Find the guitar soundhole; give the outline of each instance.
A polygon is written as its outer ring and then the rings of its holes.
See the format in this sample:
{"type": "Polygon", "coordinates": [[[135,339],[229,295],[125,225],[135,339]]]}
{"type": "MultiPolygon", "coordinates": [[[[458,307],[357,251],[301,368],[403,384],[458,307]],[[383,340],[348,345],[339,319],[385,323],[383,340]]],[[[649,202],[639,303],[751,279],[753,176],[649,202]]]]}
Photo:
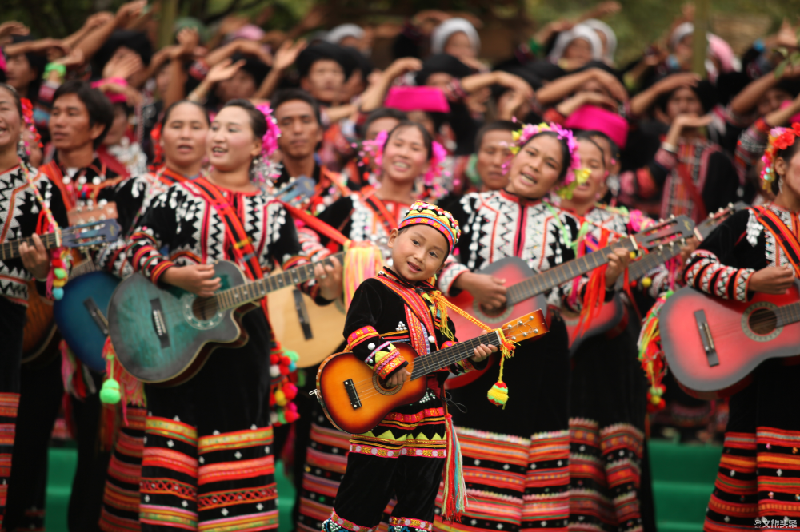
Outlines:
{"type": "Polygon", "coordinates": [[[753,311],[750,315],[748,323],[751,330],[756,334],[764,336],[772,333],[777,326],[777,317],[772,309],[764,308],[760,308],[753,311]]]}
{"type": "Polygon", "coordinates": [[[494,307],[490,309],[481,304],[480,308],[482,313],[486,316],[492,318],[496,318],[502,316],[506,312],[507,308],[504,304],[502,307],[494,307]]]}
{"type": "Polygon", "coordinates": [[[192,310],[195,318],[199,320],[204,321],[211,319],[218,313],[218,304],[216,298],[203,298],[197,297],[193,303],[192,310]]]}
{"type": "Polygon", "coordinates": [[[385,387],[385,381],[378,376],[373,374],[373,385],[376,391],[383,395],[393,395],[399,392],[403,385],[400,385],[390,388],[385,387]]]}

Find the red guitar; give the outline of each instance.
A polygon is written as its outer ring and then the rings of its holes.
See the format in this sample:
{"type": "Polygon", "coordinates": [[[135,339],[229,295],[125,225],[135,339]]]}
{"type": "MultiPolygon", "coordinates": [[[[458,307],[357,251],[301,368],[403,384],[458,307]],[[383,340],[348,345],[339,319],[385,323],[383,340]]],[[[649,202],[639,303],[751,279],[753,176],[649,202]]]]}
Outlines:
{"type": "Polygon", "coordinates": [[[659,313],[659,324],[662,346],[668,364],[679,383],[691,394],[700,398],[715,398],[728,396],[749,384],[751,372],[762,362],[771,358],[786,358],[800,355],[800,293],[796,285],[786,294],[778,296],[758,293],[749,302],[741,303],[714,298],[688,287],[678,291],[668,299],[659,313]]]}
{"type": "MultiPolygon", "coordinates": [[[[570,340],[570,356],[574,356],[581,344],[588,338],[608,333],[618,333],[624,330],[628,323],[628,317],[629,309],[620,294],[616,294],[613,300],[603,304],[593,317],[589,328],[583,327],[578,331],[580,316],[573,313],[561,312],[566,325],[570,340]]],[[[658,266],[679,255],[685,239],[671,241],[667,245],[648,254],[638,259],[628,267],[629,281],[635,281],[641,279],[658,266]]],[[[720,224],[734,213],[747,208],[746,204],[739,202],[715,213],[697,227],[697,232],[704,239],[720,224]]],[[[623,281],[621,277],[617,282],[620,288],[623,281]]]]}
{"type": "MultiPolygon", "coordinates": [[[[607,263],[607,256],[613,248],[625,248],[631,251],[638,249],[653,249],[693,235],[694,224],[687,216],[680,216],[659,223],[631,237],[625,237],[612,245],[538,274],[531,269],[523,260],[516,257],[508,257],[491,264],[477,273],[503,278],[507,280],[506,306],[498,312],[489,312],[477,304],[469,292],[463,291],[457,296],[449,298],[451,302],[490,327],[497,328],[505,322],[522,316],[539,309],[547,309],[546,294],[558,286],[607,263]]],[[[450,316],[455,325],[459,340],[471,339],[483,334],[484,330],[458,314],[452,312],[450,316]]],[[[459,387],[473,381],[481,372],[474,371],[448,380],[448,387],[459,387]]]]}

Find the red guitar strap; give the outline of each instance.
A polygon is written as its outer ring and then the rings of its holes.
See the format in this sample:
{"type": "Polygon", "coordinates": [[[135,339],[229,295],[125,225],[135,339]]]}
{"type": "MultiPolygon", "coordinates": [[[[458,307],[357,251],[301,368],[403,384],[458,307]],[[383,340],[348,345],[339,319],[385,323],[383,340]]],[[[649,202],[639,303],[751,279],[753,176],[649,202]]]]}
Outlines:
{"type": "Polygon", "coordinates": [[[374,190],[364,197],[364,201],[368,204],[373,211],[379,214],[382,219],[382,222],[386,231],[387,235],[391,233],[391,231],[398,228],[396,217],[391,215],[382,200],[379,199],[374,190]]]}
{"type": "Polygon", "coordinates": [[[800,242],[798,242],[797,237],[778,215],[769,209],[763,206],[753,207],[753,212],[761,224],[772,233],[784,253],[794,268],[796,276],[800,276],[800,242]]]}
{"type": "Polygon", "coordinates": [[[327,237],[338,244],[343,245],[349,241],[343,234],[326,223],[305,211],[291,205],[285,202],[280,202],[291,215],[295,219],[303,222],[314,231],[327,237]]]}

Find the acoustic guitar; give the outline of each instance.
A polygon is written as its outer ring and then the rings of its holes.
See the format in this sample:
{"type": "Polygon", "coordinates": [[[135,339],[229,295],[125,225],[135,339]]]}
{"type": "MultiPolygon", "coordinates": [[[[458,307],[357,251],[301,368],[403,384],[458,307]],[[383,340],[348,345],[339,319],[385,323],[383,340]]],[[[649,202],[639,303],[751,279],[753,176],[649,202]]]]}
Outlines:
{"type": "MultiPolygon", "coordinates": [[[[620,293],[616,293],[612,301],[604,302],[593,317],[589,327],[581,327],[579,332],[580,315],[563,309],[561,315],[565,322],[570,341],[570,356],[574,356],[578,349],[586,339],[604,334],[618,333],[626,328],[628,321],[628,308],[620,293]]],[[[679,255],[686,239],[680,238],[654,250],[631,263],[627,269],[629,281],[639,280],[660,265],[679,255]]],[[[746,204],[740,202],[712,214],[696,228],[696,234],[701,240],[705,238],[724,221],[734,213],[747,208],[746,204]]],[[[624,280],[622,276],[617,281],[620,289],[624,280]]]]}
{"type": "MultiPolygon", "coordinates": [[[[54,302],[42,297],[37,292],[35,279],[28,282],[28,291],[29,295],[23,339],[23,354],[22,363],[28,363],[37,359],[49,345],[56,333],[56,324],[54,318],[54,302]]],[[[70,214],[70,223],[77,225],[94,222],[103,219],[116,219],[116,208],[112,203],[94,208],[77,210],[70,214]]],[[[78,263],[80,259],[80,253],[74,252],[73,257],[74,263],[78,263]]],[[[71,278],[76,268],[74,266],[70,274],[71,278]]]]}
{"type": "Polygon", "coordinates": [[[796,285],[784,295],[756,294],[747,302],[730,301],[709,296],[690,287],[683,288],[668,298],[659,313],[659,325],[662,347],[669,367],[678,382],[693,396],[705,399],[727,397],[743,388],[750,382],[752,373],[760,363],[772,358],[790,358],[800,356],[800,291],[796,285]]]}
{"type": "MultiPolygon", "coordinates": [[[[482,269],[479,273],[507,279],[506,305],[500,310],[490,311],[479,305],[468,291],[464,290],[457,296],[448,298],[452,303],[490,327],[497,327],[506,320],[517,318],[538,308],[547,309],[547,294],[556,287],[607,263],[609,254],[613,248],[624,248],[630,251],[642,249],[650,250],[665,246],[672,242],[693,236],[694,222],[686,216],[678,216],[658,223],[632,236],[623,238],[611,245],[537,274],[520,258],[508,257],[495,262],[482,269]]],[[[484,333],[482,329],[456,312],[451,316],[460,337],[469,339],[484,333]]],[[[453,376],[447,380],[447,388],[452,389],[468,385],[480,376],[481,372],[472,371],[463,375],[453,376]]],[[[614,318],[606,316],[607,322],[614,318]]]]}
{"type": "MultiPolygon", "coordinates": [[[[320,261],[298,267],[254,281],[248,281],[237,265],[229,260],[215,263],[215,276],[220,278],[222,287],[213,297],[200,297],[174,286],[159,288],[141,273],[136,273],[121,282],[112,295],[107,314],[108,329],[118,360],[131,375],[143,382],[177,384],[189,379],[201,369],[210,353],[221,344],[232,344],[240,340],[242,330],[236,310],[247,311],[257,307],[250,305],[270,293],[312,280],[315,276],[314,268],[318,263],[330,264],[330,256],[320,261]]],[[[331,255],[341,262],[345,253],[331,255]]]]}
{"type": "MultiPolygon", "coordinates": [[[[63,298],[54,304],[54,318],[64,339],[77,358],[93,371],[105,372],[106,364],[102,352],[109,333],[107,319],[108,307],[114,292],[121,281],[119,277],[107,271],[97,271],[93,262],[89,261],[75,268],[75,276],[71,274],[69,282],[65,285],[63,298]]],[[[290,203],[315,191],[313,179],[301,177],[293,180],[275,192],[276,199],[290,203]]]]}
{"type": "MultiPolygon", "coordinates": [[[[336,427],[351,434],[363,434],[377,426],[389,412],[400,406],[417,402],[423,397],[428,387],[426,376],[473,355],[474,349],[480,345],[499,346],[501,342],[498,332],[494,331],[421,357],[407,343],[394,344],[408,364],[406,368],[412,374],[403,385],[387,388],[384,381],[378,377],[368,365],[349,352],[332,355],[323,362],[318,371],[315,394],[319,400],[327,416],[336,427]]],[[[514,342],[543,335],[548,332],[542,309],[509,322],[501,328],[507,340],[514,342]]]]}

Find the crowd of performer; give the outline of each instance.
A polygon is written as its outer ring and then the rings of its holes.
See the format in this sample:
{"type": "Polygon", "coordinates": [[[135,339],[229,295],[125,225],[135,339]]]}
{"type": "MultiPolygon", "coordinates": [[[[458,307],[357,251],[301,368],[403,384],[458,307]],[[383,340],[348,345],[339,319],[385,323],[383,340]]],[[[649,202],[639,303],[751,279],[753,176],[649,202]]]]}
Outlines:
{"type": "MultiPolygon", "coordinates": [[[[800,72],[778,51],[799,46],[789,22],[738,57],[724,40],[709,32],[706,76],[692,74],[693,10],[687,7],[658,41],[628,66],[615,63],[616,35],[602,19],[621,9],[614,1],[601,4],[578,19],[550,22],[493,67],[481,62],[479,19],[429,10],[410,18],[393,37],[393,62],[380,70],[369,53],[377,29],[348,24],[310,34],[324,21],[316,7],[290,33],[268,32],[240,17],[228,17],[214,32],[192,18],[177,21],[172,45],[157,50],[152,39],[153,18],[137,0],[112,13],[97,13],[67,39],[36,38],[18,21],[0,25],[0,339],[6,347],[0,355],[0,531],[44,530],[48,449],[57,419],[65,423],[79,455],[67,514],[70,532],[241,531],[279,529],[275,467],[279,465],[296,489],[291,529],[302,531],[656,531],[647,440],[664,437],[691,444],[723,443],[722,458],[703,527],[712,532],[800,518],[800,420],[795,410],[797,365],[775,358],[754,366],[745,385],[709,401],[670,375],[658,341],[658,314],[675,291],[686,285],[715,298],[745,303],[760,294],[784,295],[800,275],[800,72]],[[90,315],[91,285],[79,302],[72,293],[82,276],[102,272],[115,284],[139,275],[160,290],[194,294],[202,306],[229,287],[224,262],[234,263],[246,283],[294,270],[287,306],[276,311],[267,296],[237,307],[238,338],[194,359],[170,379],[137,379],[110,336],[95,360],[84,355],[89,332],[57,329],[53,312],[90,315]],[[352,352],[389,391],[412,377],[399,345],[411,346],[420,359],[496,328],[484,325],[533,300],[542,306],[548,331],[540,337],[479,343],[460,360],[432,369],[423,398],[390,411],[371,431],[353,435],[337,427],[318,387],[319,363],[336,352],[352,352]],[[300,319],[306,304],[345,314],[342,330],[314,329],[341,341],[338,349],[294,352],[275,324],[300,319]],[[695,225],[714,222],[707,235],[695,230],[673,242],[681,249],[634,275],[636,264],[664,247],[631,246],[632,239],[677,216],[695,225]],[[67,242],[68,229],[107,221],[119,232],[90,248],[67,242]],[[613,324],[601,328],[600,307],[618,310],[613,324]]],[[[114,309],[101,308],[87,326],[105,323],[114,309]]],[[[162,328],[156,311],[141,322],[162,328]]]]}

